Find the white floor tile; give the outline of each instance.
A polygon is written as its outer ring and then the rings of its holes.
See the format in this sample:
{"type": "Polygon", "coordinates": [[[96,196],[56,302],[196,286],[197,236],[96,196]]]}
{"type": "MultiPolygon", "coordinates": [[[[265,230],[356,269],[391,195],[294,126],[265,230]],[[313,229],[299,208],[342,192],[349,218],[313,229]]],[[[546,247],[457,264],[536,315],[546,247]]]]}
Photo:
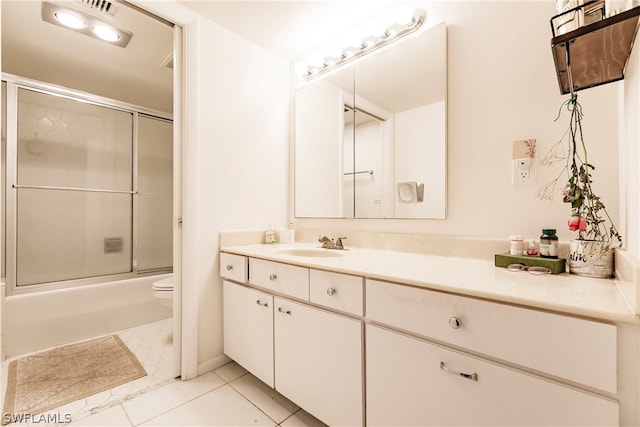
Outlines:
{"type": "Polygon", "coordinates": [[[283,421],[297,411],[299,407],[251,374],[247,374],[229,383],[234,388],[260,409],[277,422],[283,421]]]}
{"type": "Polygon", "coordinates": [[[128,427],[132,425],[129,420],[124,410],[121,405],[117,405],[100,412],[80,420],[76,422],[72,422],[69,426],[76,427],[109,426],[128,427]]]}
{"type": "Polygon", "coordinates": [[[164,414],[146,422],[143,426],[244,426],[254,426],[275,427],[276,423],[253,405],[229,385],[225,385],[164,414]]]}
{"type": "Polygon", "coordinates": [[[327,427],[327,425],[323,423],[305,411],[301,409],[300,410],[280,424],[281,427],[327,427]]]}
{"type": "Polygon", "coordinates": [[[183,381],[177,380],[155,390],[151,391],[133,399],[123,402],[123,407],[134,425],[137,425],[179,406],[204,394],[210,391],[220,387],[226,383],[219,376],[211,372],[188,381],[183,381]]]}
{"type": "Polygon", "coordinates": [[[215,370],[216,375],[217,374],[227,382],[230,382],[248,373],[246,369],[239,365],[235,362],[231,362],[226,364],[215,370]]]}

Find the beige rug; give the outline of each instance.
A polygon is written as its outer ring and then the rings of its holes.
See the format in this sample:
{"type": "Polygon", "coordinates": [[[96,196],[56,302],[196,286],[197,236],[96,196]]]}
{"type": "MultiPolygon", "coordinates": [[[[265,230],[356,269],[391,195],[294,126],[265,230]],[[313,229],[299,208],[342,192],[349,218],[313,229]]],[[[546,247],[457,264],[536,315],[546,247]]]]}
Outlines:
{"type": "Polygon", "coordinates": [[[10,362],[8,371],[7,388],[3,413],[16,414],[38,414],[65,404],[114,387],[147,375],[141,364],[118,336],[112,335],[57,348],[10,362]]]}

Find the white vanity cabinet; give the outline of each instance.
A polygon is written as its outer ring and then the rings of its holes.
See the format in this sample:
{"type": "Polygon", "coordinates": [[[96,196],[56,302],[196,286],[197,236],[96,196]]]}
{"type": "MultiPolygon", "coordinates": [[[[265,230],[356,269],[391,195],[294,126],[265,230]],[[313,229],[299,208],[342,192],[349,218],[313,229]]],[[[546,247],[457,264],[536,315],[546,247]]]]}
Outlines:
{"type": "MultiPolygon", "coordinates": [[[[349,317],[339,312],[362,316],[363,296],[363,279],[359,277],[311,270],[307,268],[254,258],[248,258],[248,275],[239,283],[223,280],[224,353],[270,386],[322,421],[333,426],[364,426],[364,395],[363,340],[364,330],[362,318],[349,317]],[[310,287],[314,293],[310,297],[310,287]]],[[[225,277],[244,263],[234,258],[236,268],[227,269],[226,263],[232,260],[221,258],[220,275],[225,277]]],[[[241,280],[236,276],[233,280],[241,280]]]]}
{"type": "Polygon", "coordinates": [[[261,258],[262,245],[255,255],[221,254],[220,274],[224,279],[224,353],[289,399],[330,426],[350,426],[538,425],[569,426],[637,424],[635,380],[627,381],[624,373],[638,371],[622,349],[636,348],[637,338],[629,338],[635,331],[613,323],[480,298],[428,288],[428,284],[390,283],[391,275],[364,279],[369,274],[356,268],[333,271],[324,264],[281,262],[261,258]]]}
{"type": "Polygon", "coordinates": [[[608,324],[548,313],[413,287],[367,279],[366,290],[366,314],[368,322],[366,329],[366,392],[367,426],[467,425],[617,425],[619,420],[619,404],[605,393],[592,393],[593,387],[616,395],[616,326],[608,324]],[[588,386],[582,389],[575,386],[578,382],[588,386]]]}
{"type": "Polygon", "coordinates": [[[330,426],[363,426],[363,369],[362,365],[363,353],[363,325],[360,321],[276,296],[274,318],[275,342],[275,389],[330,426]]]}

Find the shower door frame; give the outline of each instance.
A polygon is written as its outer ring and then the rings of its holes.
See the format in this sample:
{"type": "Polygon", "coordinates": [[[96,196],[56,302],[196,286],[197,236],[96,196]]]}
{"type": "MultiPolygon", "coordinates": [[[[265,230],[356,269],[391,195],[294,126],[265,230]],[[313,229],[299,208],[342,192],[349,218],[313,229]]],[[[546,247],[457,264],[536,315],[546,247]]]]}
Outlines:
{"type": "MultiPolygon", "coordinates": [[[[150,275],[172,272],[172,268],[164,268],[146,271],[139,273],[137,269],[137,220],[138,202],[136,197],[137,191],[138,117],[143,116],[173,122],[173,114],[153,110],[119,101],[5,73],[2,73],[2,80],[6,82],[7,111],[6,140],[6,181],[5,185],[6,209],[6,252],[5,256],[6,278],[6,296],[9,296],[54,289],[67,288],[128,279],[150,275]],[[17,134],[18,92],[21,88],[43,94],[125,112],[132,113],[132,191],[118,191],[118,193],[132,194],[132,219],[131,272],[120,273],[21,286],[17,286],[17,191],[21,188],[45,188],[45,186],[22,186],[17,183],[17,134]]],[[[89,189],[77,189],[81,191],[93,192],[89,189]]]]}

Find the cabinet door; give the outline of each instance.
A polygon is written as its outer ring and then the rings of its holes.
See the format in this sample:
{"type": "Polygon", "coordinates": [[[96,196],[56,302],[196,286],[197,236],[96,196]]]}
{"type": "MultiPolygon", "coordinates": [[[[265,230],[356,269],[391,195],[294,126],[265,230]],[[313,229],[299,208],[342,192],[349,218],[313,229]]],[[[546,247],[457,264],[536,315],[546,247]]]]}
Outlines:
{"type": "Polygon", "coordinates": [[[551,425],[555,426],[618,425],[618,406],[617,402],[593,395],[438,346],[427,342],[379,327],[366,325],[367,355],[366,378],[367,426],[496,425],[551,425]]]}
{"type": "Polygon", "coordinates": [[[270,386],[274,387],[273,362],[273,296],[232,282],[224,281],[223,286],[224,350],[225,354],[270,386]]]}
{"type": "Polygon", "coordinates": [[[363,333],[362,322],[315,308],[302,305],[279,297],[275,297],[274,323],[275,327],[275,389],[327,424],[334,426],[363,426],[363,333]]]}

